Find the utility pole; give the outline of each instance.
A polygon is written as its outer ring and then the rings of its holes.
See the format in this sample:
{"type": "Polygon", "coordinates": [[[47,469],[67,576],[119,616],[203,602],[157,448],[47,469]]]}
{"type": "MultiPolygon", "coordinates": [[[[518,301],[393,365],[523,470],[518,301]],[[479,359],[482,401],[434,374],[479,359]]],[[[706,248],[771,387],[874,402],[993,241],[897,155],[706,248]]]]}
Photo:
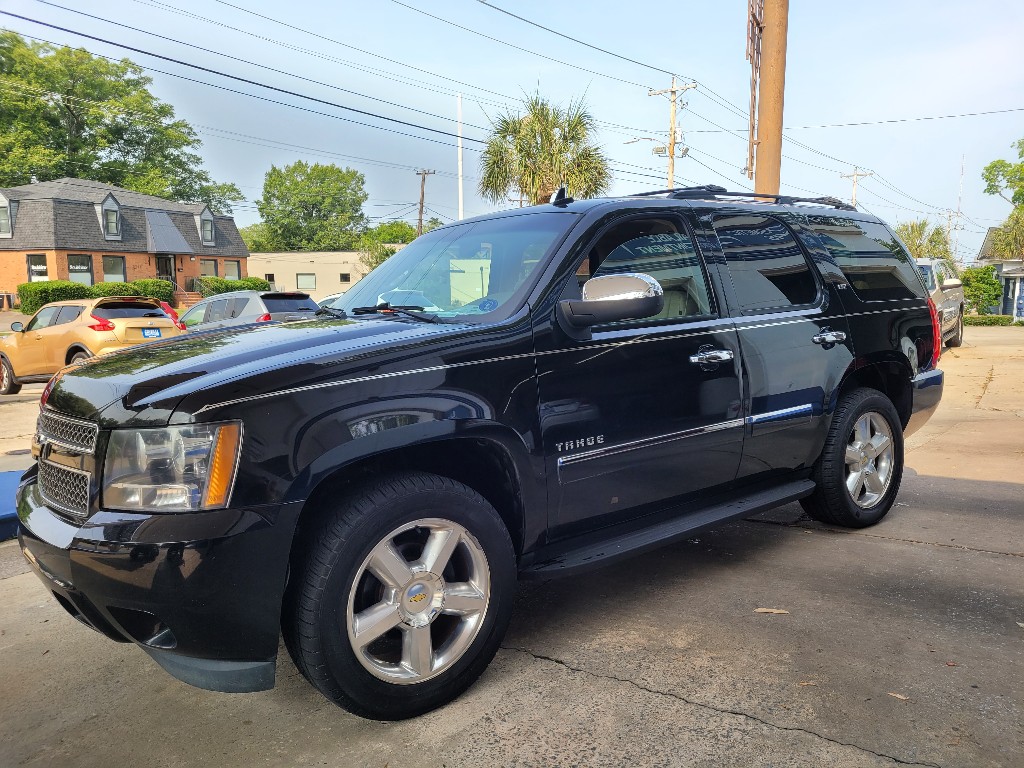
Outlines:
{"type": "Polygon", "coordinates": [[[423,234],[423,221],[425,197],[425,190],[426,176],[435,174],[435,171],[426,169],[415,172],[421,177],[421,184],[419,204],[417,231],[417,237],[423,234]]]}
{"type": "Polygon", "coordinates": [[[462,125],[462,96],[460,92],[457,101],[458,137],[457,141],[458,153],[458,219],[462,220],[464,216],[463,168],[463,148],[462,125]]]}
{"type": "Polygon", "coordinates": [[[674,187],[674,172],[675,150],[677,139],[677,131],[676,118],[678,94],[697,87],[695,83],[689,83],[677,87],[675,75],[673,76],[671,87],[667,89],[649,91],[649,96],[664,95],[668,94],[670,103],[670,120],[667,151],[668,161],[667,182],[670,189],[674,187]]]}
{"type": "Polygon", "coordinates": [[[757,104],[755,192],[767,194],[778,194],[780,189],[782,137],[784,102],[789,0],[764,0],[761,21],[760,45],[758,53],[758,70],[759,78],[757,104]]]}
{"type": "Polygon", "coordinates": [[[745,171],[748,179],[754,179],[755,173],[755,151],[757,144],[757,100],[760,77],[760,64],[762,37],[764,26],[763,18],[764,14],[764,0],[748,0],[748,28],[746,57],[751,65],[748,122],[748,156],[745,171]]]}
{"type": "Polygon", "coordinates": [[[853,183],[851,203],[856,208],[857,200],[857,187],[858,179],[873,176],[874,172],[860,172],[859,167],[855,166],[855,171],[851,174],[840,174],[841,178],[851,178],[853,183]]]}

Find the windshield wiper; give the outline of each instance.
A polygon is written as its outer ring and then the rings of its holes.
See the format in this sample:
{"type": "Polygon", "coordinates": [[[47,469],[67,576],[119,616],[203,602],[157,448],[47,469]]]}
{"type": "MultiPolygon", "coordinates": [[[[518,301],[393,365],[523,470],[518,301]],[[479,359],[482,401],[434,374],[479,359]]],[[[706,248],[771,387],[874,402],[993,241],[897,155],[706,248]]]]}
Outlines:
{"type": "Polygon", "coordinates": [[[348,319],[348,315],[342,310],[329,307],[323,307],[316,310],[315,315],[319,316],[328,314],[339,319],[348,319]]]}
{"type": "Polygon", "coordinates": [[[383,302],[377,305],[368,307],[357,307],[352,309],[353,315],[357,315],[377,313],[384,314],[398,314],[415,319],[419,321],[432,323],[441,322],[437,315],[431,314],[420,314],[425,312],[424,307],[411,305],[392,305],[387,302],[383,302]]]}

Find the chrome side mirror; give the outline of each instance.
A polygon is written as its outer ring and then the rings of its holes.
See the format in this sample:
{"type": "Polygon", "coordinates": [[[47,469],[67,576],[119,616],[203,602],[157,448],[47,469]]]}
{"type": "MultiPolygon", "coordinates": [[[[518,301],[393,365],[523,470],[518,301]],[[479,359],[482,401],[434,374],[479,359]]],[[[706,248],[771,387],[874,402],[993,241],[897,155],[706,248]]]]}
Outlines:
{"type": "Polygon", "coordinates": [[[662,287],[653,277],[640,273],[624,273],[597,277],[588,280],[583,287],[581,300],[564,300],[558,303],[559,318],[571,328],[582,329],[593,325],[630,319],[640,319],[657,315],[664,308],[664,296],[662,287]]]}
{"type": "Polygon", "coordinates": [[[962,287],[962,281],[957,278],[951,277],[944,280],[941,287],[943,291],[951,290],[962,287]]]}

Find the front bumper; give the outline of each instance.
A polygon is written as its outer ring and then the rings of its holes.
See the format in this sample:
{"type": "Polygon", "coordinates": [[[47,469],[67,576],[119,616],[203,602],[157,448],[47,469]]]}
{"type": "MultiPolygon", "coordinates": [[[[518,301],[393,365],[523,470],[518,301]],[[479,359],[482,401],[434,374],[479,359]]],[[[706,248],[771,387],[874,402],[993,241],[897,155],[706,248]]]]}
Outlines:
{"type": "Polygon", "coordinates": [[[944,381],[944,372],[938,368],[929,371],[920,373],[911,380],[912,390],[912,405],[910,418],[904,430],[904,437],[910,436],[926,423],[938,406],[942,396],[944,381]]]}
{"type": "Polygon", "coordinates": [[[176,678],[203,689],[237,692],[273,688],[282,604],[289,554],[300,503],[178,514],[146,514],[101,510],[82,523],[73,523],[50,510],[40,498],[34,469],[26,473],[18,490],[19,542],[29,563],[56,600],[76,619],[118,642],[135,642],[176,678]]]}

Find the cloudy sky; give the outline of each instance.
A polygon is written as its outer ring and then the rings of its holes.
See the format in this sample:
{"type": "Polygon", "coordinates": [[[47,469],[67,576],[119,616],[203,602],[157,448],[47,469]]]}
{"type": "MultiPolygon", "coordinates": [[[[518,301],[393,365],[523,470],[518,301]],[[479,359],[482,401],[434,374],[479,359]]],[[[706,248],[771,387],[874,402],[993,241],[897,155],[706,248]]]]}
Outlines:
{"type": "MultiPolygon", "coordinates": [[[[464,94],[466,216],[494,209],[475,193],[481,142],[491,119],[534,91],[561,104],[582,96],[600,125],[598,139],[614,168],[613,194],[662,188],[666,161],[652,154],[653,143],[632,138],[664,139],[668,123],[668,101],[647,91],[669,86],[669,71],[701,85],[686,94],[679,120],[690,155],[676,164],[676,183],[715,183],[737,190],[750,183],[744,175],[749,66],[745,59],[746,0],[557,3],[525,0],[416,0],[336,1],[202,0],[58,0],[1,0],[0,8],[111,42],[101,42],[4,16],[0,23],[23,34],[116,57],[126,56],[150,70],[153,91],[200,131],[206,164],[216,179],[237,183],[250,202],[235,209],[239,224],[254,222],[265,170],[301,159],[351,166],[366,175],[369,217],[415,219],[420,167],[438,172],[427,181],[427,213],[449,221],[457,216],[456,122],[456,93],[464,94]],[[602,52],[503,14],[498,7],[608,52],[602,52]]],[[[1015,159],[1010,144],[1024,135],[1024,70],[1019,65],[1018,30],[1024,27],[1024,3],[863,0],[855,4],[793,0],[790,15],[782,191],[850,198],[850,180],[839,177],[858,166],[877,174],[859,184],[859,204],[892,223],[925,216],[945,225],[947,209],[957,210],[962,159],[964,166],[961,230],[956,231],[960,259],[974,258],[986,228],[1005,219],[1010,205],[982,192],[981,169],[994,158],[1015,159]],[[999,110],[1001,114],[922,120],[914,119],[999,110]]]]}

